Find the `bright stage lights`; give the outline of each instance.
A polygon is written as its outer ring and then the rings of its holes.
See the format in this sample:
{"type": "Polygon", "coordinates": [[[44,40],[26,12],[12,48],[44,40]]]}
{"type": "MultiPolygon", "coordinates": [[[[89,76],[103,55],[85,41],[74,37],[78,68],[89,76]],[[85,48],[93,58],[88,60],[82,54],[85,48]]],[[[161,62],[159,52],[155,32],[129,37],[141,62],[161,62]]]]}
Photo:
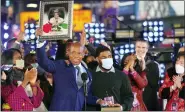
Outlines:
{"type": "Polygon", "coordinates": [[[130,44],[130,47],[133,48],[136,46],[134,44],[130,44]]]}
{"type": "Polygon", "coordinates": [[[124,50],[122,49],[120,49],[119,53],[122,54],[124,54],[124,50]]]}
{"type": "Polygon", "coordinates": [[[92,27],[90,30],[90,33],[94,33],[94,29],[92,27]]]}
{"type": "Polygon", "coordinates": [[[9,28],[8,24],[6,22],[4,25],[4,30],[8,30],[9,28]]]}
{"type": "Polygon", "coordinates": [[[153,32],[149,32],[149,36],[152,37],[153,36],[153,32]]]}
{"type": "Polygon", "coordinates": [[[154,32],[154,36],[158,36],[158,32],[154,32]]]}
{"type": "Polygon", "coordinates": [[[125,49],[125,53],[129,53],[130,50],[129,49],[125,49]]]}
{"type": "Polygon", "coordinates": [[[163,32],[160,32],[159,35],[162,36],[163,36],[163,32]]]}
{"type": "Polygon", "coordinates": [[[102,27],[104,27],[104,24],[102,23],[99,25],[102,27]]]}
{"type": "Polygon", "coordinates": [[[145,22],[147,21],[143,22],[143,26],[147,26],[147,22],[145,22]]]}
{"type": "Polygon", "coordinates": [[[101,42],[105,42],[104,37],[105,39],[105,35],[104,32],[105,34],[104,30],[105,32],[104,23],[90,23],[83,25],[85,26],[85,30],[89,36],[86,36],[87,40],[88,39],[91,37],[92,37],[96,40],[94,40],[95,44],[95,46],[101,42]]]}
{"type": "Polygon", "coordinates": [[[105,40],[103,39],[101,39],[100,42],[105,42],[105,40]]]}
{"type": "Polygon", "coordinates": [[[30,39],[35,39],[35,35],[33,34],[31,34],[30,39]]]}
{"type": "Polygon", "coordinates": [[[154,27],[154,31],[158,31],[159,28],[156,26],[154,27]]]}
{"type": "Polygon", "coordinates": [[[156,21],[154,21],[154,25],[158,25],[158,22],[156,21]]]}
{"type": "Polygon", "coordinates": [[[97,27],[95,30],[95,33],[99,33],[100,31],[97,27]]]}
{"type": "Polygon", "coordinates": [[[154,23],[150,21],[149,23],[148,21],[149,26],[152,26],[153,24],[154,23]]]}
{"type": "Polygon", "coordinates": [[[117,54],[118,54],[118,50],[114,50],[114,53],[117,54]]]}
{"type": "Polygon", "coordinates": [[[126,43],[125,48],[129,48],[129,45],[127,44],[126,43]]]}
{"type": "Polygon", "coordinates": [[[164,39],[163,34],[164,36],[163,29],[164,31],[163,23],[164,25],[163,21],[144,21],[143,24],[143,32],[144,30],[143,35],[143,39],[149,41],[150,44],[154,44],[154,43],[159,41],[163,41],[164,39]],[[148,24],[148,25],[146,24],[147,22],[148,24]]]}
{"type": "Polygon", "coordinates": [[[4,33],[4,39],[8,39],[9,38],[9,34],[8,33],[4,33]]]}
{"type": "Polygon", "coordinates": [[[95,34],[95,38],[98,39],[100,38],[100,34],[95,34]]]}
{"type": "Polygon", "coordinates": [[[160,37],[159,40],[162,41],[165,39],[162,37],[160,37]]]}
{"type": "Polygon", "coordinates": [[[28,34],[29,32],[28,28],[27,30],[26,28],[25,33],[28,34]]]}
{"type": "Polygon", "coordinates": [[[163,25],[163,21],[159,21],[159,25],[163,25]]]}
{"type": "Polygon", "coordinates": [[[115,55],[115,58],[116,60],[120,58],[119,57],[118,55],[115,55]]]}
{"type": "Polygon", "coordinates": [[[100,43],[99,40],[96,40],[95,43],[99,44],[100,43]]]}
{"type": "Polygon", "coordinates": [[[163,29],[162,25],[161,27],[160,25],[159,30],[162,31],[163,29]]]}
{"type": "Polygon", "coordinates": [[[149,42],[153,42],[153,38],[149,38],[149,42]]]}
{"type": "Polygon", "coordinates": [[[144,37],[148,36],[147,32],[144,32],[143,35],[144,37]]]}
{"type": "Polygon", "coordinates": [[[30,25],[30,28],[34,28],[34,24],[32,22],[30,25]]]}

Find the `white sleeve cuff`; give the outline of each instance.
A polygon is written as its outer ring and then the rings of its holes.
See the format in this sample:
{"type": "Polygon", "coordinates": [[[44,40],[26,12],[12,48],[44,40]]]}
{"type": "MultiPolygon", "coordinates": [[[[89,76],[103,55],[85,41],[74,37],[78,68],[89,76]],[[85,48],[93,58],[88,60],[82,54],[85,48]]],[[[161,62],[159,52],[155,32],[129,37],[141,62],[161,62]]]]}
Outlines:
{"type": "Polygon", "coordinates": [[[98,99],[96,102],[96,104],[101,100],[103,99],[98,99]]]}
{"type": "Polygon", "coordinates": [[[21,43],[16,40],[15,42],[16,44],[20,44],[21,43]]]}
{"type": "Polygon", "coordinates": [[[42,42],[37,42],[37,48],[40,48],[44,46],[46,42],[46,41],[42,42]]]}

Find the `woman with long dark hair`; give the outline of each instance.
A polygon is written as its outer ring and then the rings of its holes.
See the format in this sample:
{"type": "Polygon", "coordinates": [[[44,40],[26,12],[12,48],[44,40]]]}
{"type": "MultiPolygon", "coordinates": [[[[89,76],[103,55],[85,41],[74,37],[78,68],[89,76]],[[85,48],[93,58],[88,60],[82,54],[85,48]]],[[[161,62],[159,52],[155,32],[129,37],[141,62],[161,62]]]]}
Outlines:
{"type": "Polygon", "coordinates": [[[33,68],[30,70],[28,70],[28,69],[24,72],[23,68],[21,68],[17,67],[16,62],[16,61],[20,60],[18,61],[22,60],[21,52],[19,50],[15,49],[11,49],[4,51],[2,54],[2,69],[6,75],[6,78],[4,78],[4,82],[1,81],[1,96],[4,102],[3,106],[3,110],[22,111],[32,111],[39,107],[42,101],[44,94],[36,82],[37,74],[37,69],[33,68]],[[32,90],[32,94],[28,91],[26,90],[32,90]]]}
{"type": "Polygon", "coordinates": [[[147,109],[143,101],[143,96],[142,98],[143,90],[147,85],[148,83],[146,76],[145,67],[145,63],[144,58],[140,61],[137,59],[135,54],[130,54],[132,55],[125,56],[122,62],[123,68],[123,72],[128,75],[129,78],[131,83],[132,91],[134,96],[133,107],[132,106],[131,111],[147,111],[147,109]]]}

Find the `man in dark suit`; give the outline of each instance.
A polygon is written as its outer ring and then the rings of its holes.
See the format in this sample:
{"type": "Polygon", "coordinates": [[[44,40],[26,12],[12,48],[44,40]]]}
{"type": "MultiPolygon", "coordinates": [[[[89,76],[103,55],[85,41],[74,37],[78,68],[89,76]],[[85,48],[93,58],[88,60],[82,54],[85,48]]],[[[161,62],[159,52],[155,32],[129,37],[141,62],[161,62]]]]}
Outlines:
{"type": "MultiPolygon", "coordinates": [[[[43,47],[44,43],[41,43],[37,45],[37,56],[39,65],[45,69],[47,71],[53,74],[54,86],[54,92],[53,97],[51,102],[50,111],[81,111],[83,107],[85,98],[84,95],[83,82],[81,78],[81,74],[83,73],[87,73],[88,77],[87,82],[88,92],[87,103],[90,104],[96,104],[96,103],[100,104],[104,101],[98,99],[97,97],[93,97],[91,94],[90,86],[92,81],[92,77],[90,73],[85,66],[81,63],[84,56],[84,47],[83,45],[82,47],[80,43],[71,43],[69,46],[68,52],[67,53],[69,57],[69,61],[70,63],[68,64],[63,60],[52,61],[47,58],[45,51],[45,47],[43,47]]],[[[36,35],[36,36],[42,34],[42,30],[38,28],[36,35]]]]}
{"type": "MultiPolygon", "coordinates": [[[[149,50],[149,45],[148,41],[140,39],[137,39],[135,43],[135,53],[139,62],[138,64],[140,63],[143,58],[145,60],[143,61],[146,65],[146,75],[148,82],[147,86],[144,88],[143,95],[143,100],[146,106],[148,111],[158,111],[159,109],[159,104],[158,100],[157,93],[159,86],[158,82],[159,80],[159,68],[158,63],[152,60],[148,54],[147,56],[148,48],[149,50]]],[[[130,53],[127,54],[126,53],[122,59],[121,64],[122,69],[124,65],[124,59],[125,61],[126,57],[130,55],[130,53]]],[[[135,66],[136,69],[138,69],[137,63],[135,66]]]]}

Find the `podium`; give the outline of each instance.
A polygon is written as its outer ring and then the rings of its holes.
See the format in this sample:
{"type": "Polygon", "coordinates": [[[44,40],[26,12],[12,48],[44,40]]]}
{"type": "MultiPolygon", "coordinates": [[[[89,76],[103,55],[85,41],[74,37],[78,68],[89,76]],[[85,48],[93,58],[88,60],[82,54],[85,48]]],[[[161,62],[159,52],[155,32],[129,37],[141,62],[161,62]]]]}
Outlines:
{"type": "Polygon", "coordinates": [[[122,111],[121,107],[101,107],[101,111],[122,111]]]}

